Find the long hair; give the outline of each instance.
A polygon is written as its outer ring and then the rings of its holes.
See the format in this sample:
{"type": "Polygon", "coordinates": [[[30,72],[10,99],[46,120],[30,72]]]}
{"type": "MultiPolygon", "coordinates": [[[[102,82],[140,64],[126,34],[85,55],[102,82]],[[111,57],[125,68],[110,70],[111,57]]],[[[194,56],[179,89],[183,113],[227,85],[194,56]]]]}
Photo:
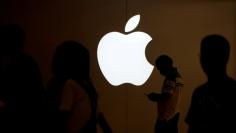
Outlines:
{"type": "Polygon", "coordinates": [[[53,58],[52,65],[52,72],[54,76],[66,78],[79,79],[85,79],[89,77],[89,53],[87,49],[81,44],[75,41],[66,41],[64,42],[56,48],[56,51],[53,58]]]}

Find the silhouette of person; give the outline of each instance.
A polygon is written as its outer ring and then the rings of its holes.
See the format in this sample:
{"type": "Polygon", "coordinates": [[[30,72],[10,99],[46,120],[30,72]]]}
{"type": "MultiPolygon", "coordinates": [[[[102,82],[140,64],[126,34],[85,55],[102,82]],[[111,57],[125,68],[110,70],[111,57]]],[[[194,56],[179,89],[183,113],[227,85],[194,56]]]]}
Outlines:
{"type": "Polygon", "coordinates": [[[226,72],[227,68],[227,64],[229,57],[230,49],[230,45],[226,38],[221,35],[211,34],[213,35],[208,35],[202,39],[201,44],[200,53],[200,57],[201,65],[203,70],[207,76],[208,81],[196,89],[194,91],[192,95],[192,101],[185,120],[189,127],[188,133],[221,133],[236,132],[235,124],[231,121],[234,121],[236,117],[235,116],[235,111],[233,105],[235,105],[234,100],[235,95],[234,91],[236,90],[236,81],[229,77],[226,72]]]}
{"type": "Polygon", "coordinates": [[[155,127],[155,133],[178,133],[178,127],[179,113],[177,109],[179,98],[180,93],[183,86],[183,82],[181,77],[176,67],[173,67],[173,61],[169,56],[165,55],[161,55],[156,59],[155,64],[161,75],[165,77],[162,88],[161,93],[155,93],[153,92],[147,95],[150,101],[157,102],[158,108],[158,116],[155,127]]]}
{"type": "Polygon", "coordinates": [[[54,55],[53,59],[52,68],[53,76],[48,84],[49,109],[54,117],[50,119],[53,121],[54,125],[50,125],[53,132],[74,133],[96,133],[97,131],[96,127],[98,122],[105,133],[111,133],[111,130],[103,114],[99,111],[98,106],[98,95],[94,86],[89,76],[89,52],[84,46],[79,43],[75,41],[66,41],[58,46],[54,55]]]}
{"type": "Polygon", "coordinates": [[[41,74],[37,64],[33,58],[25,53],[23,51],[25,36],[25,31],[17,25],[5,25],[0,27],[0,115],[2,119],[0,119],[1,132],[39,132],[39,129],[35,128],[40,128],[39,121],[39,115],[41,115],[41,111],[43,106],[43,100],[44,90],[41,77],[41,74]]]}

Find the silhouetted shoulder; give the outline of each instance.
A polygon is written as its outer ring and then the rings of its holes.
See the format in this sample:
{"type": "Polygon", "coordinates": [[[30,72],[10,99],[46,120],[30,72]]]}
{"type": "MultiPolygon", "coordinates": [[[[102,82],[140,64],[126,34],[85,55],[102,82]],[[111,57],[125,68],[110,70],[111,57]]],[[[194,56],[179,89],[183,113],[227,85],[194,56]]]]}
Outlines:
{"type": "Polygon", "coordinates": [[[201,117],[198,116],[200,115],[199,112],[199,106],[201,102],[199,101],[202,101],[207,94],[208,87],[207,83],[205,83],[195,89],[192,94],[192,98],[189,110],[188,111],[187,115],[185,119],[185,122],[190,125],[191,125],[197,121],[200,121],[197,119],[201,117]]]}
{"type": "Polygon", "coordinates": [[[223,93],[223,95],[225,98],[225,99],[229,101],[229,104],[235,104],[232,102],[236,100],[232,100],[236,98],[235,96],[236,84],[236,80],[231,78],[228,78],[228,79],[223,86],[225,86],[223,93]]]}
{"type": "MultiPolygon", "coordinates": [[[[42,82],[42,79],[40,70],[38,64],[34,58],[33,57],[26,54],[22,54],[17,57],[16,66],[17,64],[18,70],[19,68],[22,74],[21,76],[24,77],[28,76],[29,80],[33,84],[35,84],[35,81],[39,82],[38,83],[42,82]],[[31,81],[32,80],[34,81],[31,81]]],[[[42,85],[39,86],[42,87],[42,85]]]]}
{"type": "Polygon", "coordinates": [[[191,127],[195,127],[194,130],[199,130],[200,132],[205,131],[224,131],[228,130],[231,131],[233,127],[230,121],[235,119],[234,115],[235,111],[235,109],[231,106],[235,104],[235,98],[236,82],[234,79],[230,78],[225,78],[225,79],[218,82],[212,82],[210,83],[208,82],[200,86],[194,90],[190,107],[185,120],[187,124],[191,126],[191,127]]]}
{"type": "Polygon", "coordinates": [[[228,80],[228,84],[233,87],[236,87],[236,80],[232,79],[234,78],[229,78],[228,80]]]}
{"type": "Polygon", "coordinates": [[[192,95],[194,96],[192,97],[196,97],[197,95],[197,97],[202,95],[206,93],[207,93],[208,89],[208,85],[209,84],[205,83],[199,86],[194,90],[192,95]]]}
{"type": "Polygon", "coordinates": [[[74,80],[71,80],[71,79],[67,81],[66,82],[63,88],[62,93],[62,98],[61,102],[60,109],[61,110],[71,111],[73,107],[77,106],[75,104],[75,103],[78,104],[83,101],[83,102],[86,101],[88,106],[89,105],[90,105],[88,96],[83,88],[74,80]]]}
{"type": "Polygon", "coordinates": [[[224,94],[224,92],[227,93],[231,92],[230,91],[234,92],[236,88],[236,80],[232,79],[234,78],[227,78],[225,79],[217,82],[217,81],[211,83],[211,82],[204,83],[204,84],[196,88],[193,93],[193,96],[200,96],[205,94],[214,93],[212,92],[224,94]]]}
{"type": "Polygon", "coordinates": [[[34,58],[33,57],[26,54],[22,54],[18,56],[19,61],[21,61],[23,63],[34,66],[38,66],[38,65],[34,58]]]}

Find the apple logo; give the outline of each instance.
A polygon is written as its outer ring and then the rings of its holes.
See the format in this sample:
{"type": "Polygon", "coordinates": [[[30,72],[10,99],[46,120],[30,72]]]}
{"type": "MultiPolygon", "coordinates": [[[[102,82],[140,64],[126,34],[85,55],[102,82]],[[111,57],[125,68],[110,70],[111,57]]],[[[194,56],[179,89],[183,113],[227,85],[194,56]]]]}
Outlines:
{"type": "MultiPolygon", "coordinates": [[[[129,83],[134,85],[139,86],[145,83],[150,76],[153,70],[154,66],[148,62],[145,54],[145,50],[148,43],[153,39],[149,35],[143,32],[136,31],[138,32],[133,32],[126,35],[118,32],[110,32],[103,36],[98,45],[97,52],[97,57],[99,66],[104,76],[110,84],[114,86],[118,86],[125,83],[129,83]]],[[[131,18],[127,21],[125,28],[126,33],[130,32],[136,28],[139,23],[140,19],[140,15],[136,15],[131,18]]]]}

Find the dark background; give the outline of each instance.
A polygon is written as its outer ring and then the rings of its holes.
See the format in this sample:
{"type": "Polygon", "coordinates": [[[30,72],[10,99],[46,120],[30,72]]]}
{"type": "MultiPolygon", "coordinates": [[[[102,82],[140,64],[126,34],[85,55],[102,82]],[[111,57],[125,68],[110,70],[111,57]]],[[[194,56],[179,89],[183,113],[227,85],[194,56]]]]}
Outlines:
{"type": "Polygon", "coordinates": [[[141,14],[141,20],[139,25],[135,30],[146,32],[153,38],[146,50],[146,55],[150,63],[153,64],[156,57],[163,53],[169,54],[175,60],[175,64],[180,70],[183,76],[185,83],[185,87],[183,88],[180,106],[181,117],[180,124],[180,129],[181,133],[185,133],[187,128],[183,120],[186,114],[191,97],[192,92],[195,88],[206,80],[206,78],[200,66],[199,57],[199,46],[201,38],[208,34],[215,33],[224,35],[231,42],[231,55],[228,67],[228,74],[236,79],[236,5],[236,1],[232,0],[178,0],[178,3],[174,0],[73,0],[0,0],[0,24],[16,23],[22,26],[25,30],[27,35],[25,51],[33,56],[37,61],[40,67],[45,85],[50,77],[51,70],[50,69],[52,55],[56,46],[65,40],[73,39],[82,43],[89,49],[91,57],[91,76],[100,96],[101,109],[105,114],[115,133],[130,133],[134,132],[141,133],[152,133],[156,117],[156,105],[148,101],[144,94],[153,91],[159,92],[163,78],[159,75],[158,71],[154,70],[150,78],[144,85],[139,87],[127,84],[117,87],[111,86],[104,78],[99,68],[96,55],[97,46],[99,41],[104,34],[113,31],[124,32],[126,20],[136,14],[141,14]]]}

